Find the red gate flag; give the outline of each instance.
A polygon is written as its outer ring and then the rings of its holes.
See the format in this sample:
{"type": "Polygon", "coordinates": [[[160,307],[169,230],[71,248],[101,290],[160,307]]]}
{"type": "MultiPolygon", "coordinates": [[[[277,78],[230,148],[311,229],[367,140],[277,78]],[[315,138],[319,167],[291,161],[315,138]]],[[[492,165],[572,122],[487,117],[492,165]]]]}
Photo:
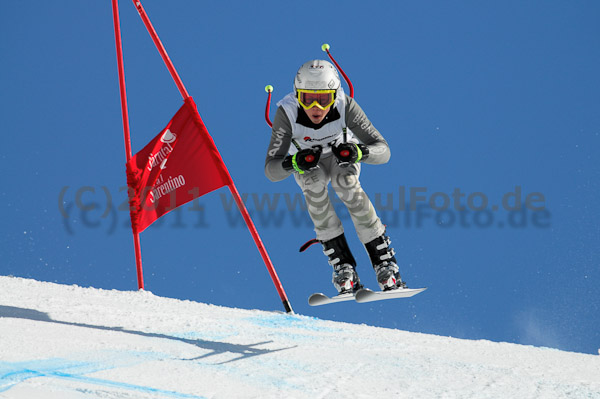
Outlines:
{"type": "Polygon", "coordinates": [[[232,185],[231,178],[213,141],[199,115],[193,99],[189,97],[164,129],[149,143],[127,162],[127,181],[129,188],[129,198],[132,226],[135,232],[141,232],[164,214],[198,197],[224,186],[232,185]]]}

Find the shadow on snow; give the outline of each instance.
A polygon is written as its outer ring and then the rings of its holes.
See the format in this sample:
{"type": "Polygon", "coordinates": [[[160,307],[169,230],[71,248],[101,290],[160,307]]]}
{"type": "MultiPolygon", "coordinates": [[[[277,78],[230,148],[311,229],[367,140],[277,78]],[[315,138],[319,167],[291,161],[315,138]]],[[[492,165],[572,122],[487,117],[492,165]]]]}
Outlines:
{"type": "Polygon", "coordinates": [[[223,342],[203,340],[204,339],[188,339],[164,334],[130,330],[125,329],[121,327],[112,327],[62,321],[50,318],[48,314],[37,310],[0,305],[0,317],[23,319],[53,323],[64,325],[107,331],[112,331],[152,338],[157,338],[178,341],[205,349],[211,352],[201,356],[189,360],[197,360],[226,353],[238,354],[239,356],[233,359],[216,364],[224,364],[253,357],[295,348],[296,346],[278,349],[262,349],[257,347],[274,341],[266,341],[248,345],[234,344],[223,342]]]}

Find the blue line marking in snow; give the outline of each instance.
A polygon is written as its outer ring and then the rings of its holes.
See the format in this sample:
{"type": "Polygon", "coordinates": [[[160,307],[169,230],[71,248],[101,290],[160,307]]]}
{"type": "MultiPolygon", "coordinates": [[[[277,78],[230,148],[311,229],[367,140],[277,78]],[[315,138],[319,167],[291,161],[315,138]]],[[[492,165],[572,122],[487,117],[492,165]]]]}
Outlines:
{"type": "Polygon", "coordinates": [[[72,380],[90,384],[160,395],[164,397],[201,399],[204,397],[143,386],[84,376],[84,374],[115,368],[86,362],[75,362],[63,359],[47,359],[28,362],[0,362],[0,393],[7,391],[13,387],[29,379],[39,377],[46,377],[72,380]]]}
{"type": "Polygon", "coordinates": [[[77,363],[64,360],[59,360],[48,359],[26,362],[0,362],[0,392],[3,392],[20,383],[31,378],[40,377],[47,373],[62,370],[74,369],[81,374],[89,373],[102,370],[103,368],[96,367],[91,369],[89,363],[77,363]]]}
{"type": "Polygon", "coordinates": [[[292,327],[310,331],[333,332],[341,331],[341,329],[328,327],[323,326],[324,322],[323,320],[317,318],[306,316],[302,316],[283,314],[278,314],[276,315],[257,316],[246,318],[245,320],[260,326],[277,328],[292,327]]]}
{"type": "Polygon", "coordinates": [[[153,393],[176,398],[184,398],[203,399],[203,397],[187,394],[180,393],[173,391],[162,390],[160,389],[113,381],[64,373],[60,372],[55,372],[48,375],[53,377],[71,380],[80,381],[91,384],[124,389],[148,393],[153,393]]]}

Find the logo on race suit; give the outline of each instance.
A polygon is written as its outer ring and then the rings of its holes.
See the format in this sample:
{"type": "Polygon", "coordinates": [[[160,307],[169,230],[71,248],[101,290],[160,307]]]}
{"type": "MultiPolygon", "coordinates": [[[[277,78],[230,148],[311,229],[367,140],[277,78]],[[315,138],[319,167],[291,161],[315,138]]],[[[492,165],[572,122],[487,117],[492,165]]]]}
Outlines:
{"type": "Polygon", "coordinates": [[[309,136],[305,136],[303,139],[303,141],[308,142],[320,142],[328,140],[334,138],[338,136],[338,134],[334,134],[334,135],[327,136],[322,138],[313,138],[309,136]]]}
{"type": "Polygon", "coordinates": [[[279,128],[276,132],[274,132],[276,138],[273,142],[273,146],[268,152],[269,156],[273,157],[274,156],[275,156],[280,149],[281,146],[283,142],[283,137],[286,132],[283,128],[279,128]]]}

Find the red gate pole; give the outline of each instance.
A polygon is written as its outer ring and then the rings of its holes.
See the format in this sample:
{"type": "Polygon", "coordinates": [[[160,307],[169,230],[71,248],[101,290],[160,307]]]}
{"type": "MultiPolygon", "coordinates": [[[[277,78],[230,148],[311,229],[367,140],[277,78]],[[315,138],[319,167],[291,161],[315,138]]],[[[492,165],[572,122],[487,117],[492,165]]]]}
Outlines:
{"type": "Polygon", "coordinates": [[[164,47],[150,21],[142,5],[140,0],[132,0],[141,18],[151,37],[161,56],[180,92],[185,102],[185,100],[190,96],[184,86],[182,81],[177,72],[164,47]]]}
{"type": "MultiPolygon", "coordinates": [[[[292,308],[278,276],[258,233],[235,185],[227,169],[227,178],[232,183],[228,186],[248,228],[266,266],[287,313],[293,313],[292,308]]],[[[178,88],[185,102],[189,95],[185,87],[156,32],[151,23],[142,5],[140,0],[132,0],[154,43],[178,88]]]]}
{"type": "Polygon", "coordinates": [[[231,184],[228,186],[252,236],[264,262],[267,268],[285,309],[286,313],[293,313],[293,310],[274,267],[271,260],[251,218],[235,185],[231,179],[231,184]]]}
{"type": "MultiPolygon", "coordinates": [[[[128,163],[132,156],[131,148],[129,124],[126,90],[124,72],[124,68],[121,37],[118,4],[118,0],[112,0],[113,20],[114,24],[116,48],[118,69],[120,93],[121,104],[125,146],[126,158],[128,163]]],[[[136,263],[138,286],[139,290],[143,290],[144,286],[142,264],[140,239],[139,234],[135,229],[133,219],[132,221],[132,230],[134,242],[134,247],[136,263]]]]}

